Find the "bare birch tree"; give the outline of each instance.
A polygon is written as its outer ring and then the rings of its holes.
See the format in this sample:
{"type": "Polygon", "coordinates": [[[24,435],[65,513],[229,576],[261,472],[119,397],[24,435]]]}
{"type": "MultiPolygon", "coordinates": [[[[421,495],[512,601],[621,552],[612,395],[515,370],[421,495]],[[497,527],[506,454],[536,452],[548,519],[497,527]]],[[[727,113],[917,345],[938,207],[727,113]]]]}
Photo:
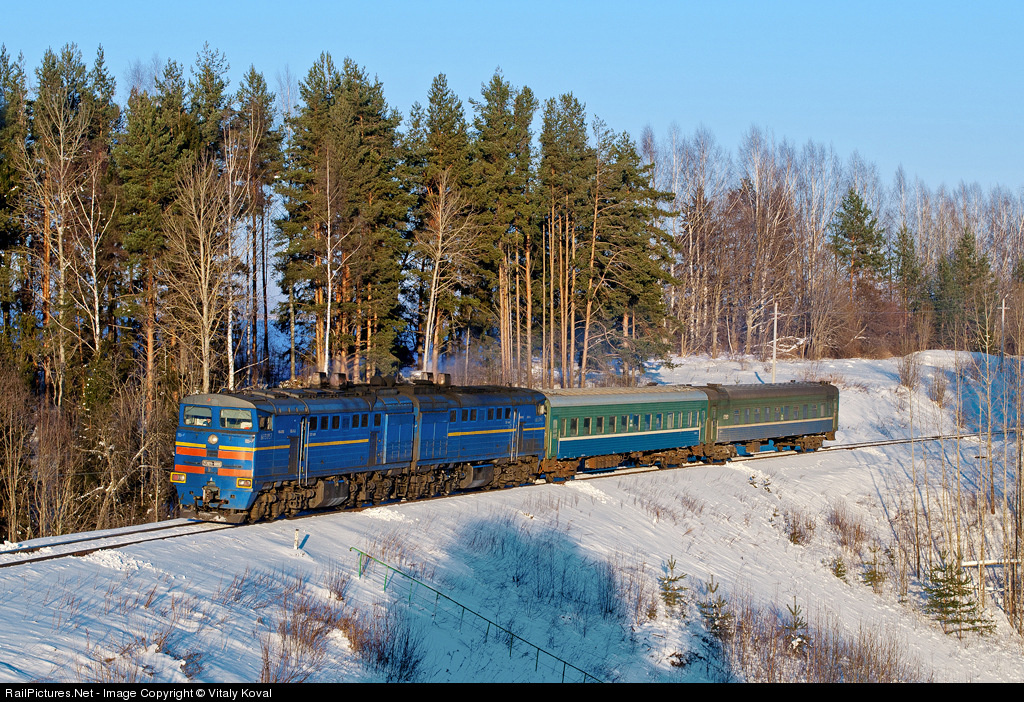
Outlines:
{"type": "Polygon", "coordinates": [[[178,176],[176,210],[168,219],[168,257],[170,273],[167,282],[172,298],[170,308],[182,337],[195,342],[199,350],[202,392],[210,392],[214,341],[228,312],[227,291],[235,264],[229,256],[229,237],[225,232],[234,215],[229,206],[232,201],[226,190],[234,185],[221,177],[216,163],[203,159],[184,167],[178,176]]]}
{"type": "Polygon", "coordinates": [[[445,169],[439,173],[433,186],[429,188],[426,204],[426,226],[417,233],[415,244],[417,252],[423,263],[422,269],[425,273],[428,299],[426,312],[422,327],[424,331],[423,357],[420,364],[423,370],[437,370],[443,299],[452,294],[462,277],[466,266],[478,252],[477,239],[477,228],[469,214],[469,203],[466,197],[452,185],[451,170],[445,169]]]}

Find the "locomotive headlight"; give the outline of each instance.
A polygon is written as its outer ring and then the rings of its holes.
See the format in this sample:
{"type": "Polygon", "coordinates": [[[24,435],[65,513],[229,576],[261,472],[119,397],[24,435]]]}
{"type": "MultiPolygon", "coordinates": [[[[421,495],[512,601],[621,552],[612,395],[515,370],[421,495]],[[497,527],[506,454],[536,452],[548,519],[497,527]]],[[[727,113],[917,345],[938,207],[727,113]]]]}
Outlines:
{"type": "Polygon", "coordinates": [[[186,483],[186,474],[178,472],[172,472],[170,476],[170,481],[173,483],[186,483]]]}
{"type": "Polygon", "coordinates": [[[211,434],[208,438],[208,443],[214,445],[218,444],[218,439],[217,435],[213,434],[211,434]]]}
{"type": "Polygon", "coordinates": [[[236,478],[236,487],[243,489],[251,489],[252,485],[252,478],[236,478]]]}

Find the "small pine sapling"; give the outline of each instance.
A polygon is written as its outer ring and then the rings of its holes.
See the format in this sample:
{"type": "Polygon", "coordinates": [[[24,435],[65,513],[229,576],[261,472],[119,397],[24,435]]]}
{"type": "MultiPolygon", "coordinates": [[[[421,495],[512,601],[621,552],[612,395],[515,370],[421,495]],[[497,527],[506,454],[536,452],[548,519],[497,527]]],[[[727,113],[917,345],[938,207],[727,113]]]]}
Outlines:
{"type": "Polygon", "coordinates": [[[882,586],[886,580],[886,574],[884,568],[879,566],[878,556],[879,546],[876,544],[870,548],[872,555],[872,562],[865,564],[866,568],[862,576],[863,582],[871,587],[876,594],[880,594],[882,590],[882,586]]]}
{"type": "Polygon", "coordinates": [[[783,627],[790,650],[793,654],[802,655],[810,645],[810,640],[807,623],[803,616],[802,609],[797,603],[795,595],[792,606],[787,605],[787,608],[789,616],[783,627]]]}
{"type": "Polygon", "coordinates": [[[929,582],[925,584],[924,589],[928,599],[924,608],[926,613],[939,622],[946,634],[956,633],[961,640],[965,632],[975,632],[985,635],[994,631],[994,624],[982,611],[974,595],[974,589],[969,575],[959,564],[959,558],[954,562],[948,561],[946,552],[940,552],[940,562],[931,568],[929,582]]]}
{"type": "Polygon", "coordinates": [[[683,583],[687,576],[685,573],[675,574],[676,561],[671,555],[667,563],[667,574],[659,579],[662,600],[670,614],[679,614],[685,617],[685,593],[688,589],[683,583]]]}
{"type": "Polygon", "coordinates": [[[698,603],[698,608],[706,629],[717,639],[722,642],[728,641],[731,637],[733,630],[734,615],[729,609],[728,603],[718,592],[719,584],[714,581],[713,574],[710,580],[706,583],[706,587],[708,595],[706,599],[698,603]]]}

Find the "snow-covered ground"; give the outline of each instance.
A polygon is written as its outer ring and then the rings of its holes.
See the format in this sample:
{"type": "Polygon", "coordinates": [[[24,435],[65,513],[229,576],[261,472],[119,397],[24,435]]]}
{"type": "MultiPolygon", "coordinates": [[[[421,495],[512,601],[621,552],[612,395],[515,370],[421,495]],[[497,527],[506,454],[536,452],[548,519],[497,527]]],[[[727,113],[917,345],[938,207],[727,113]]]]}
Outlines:
{"type": "MultiPolygon", "coordinates": [[[[148,682],[295,680],[326,681],[513,681],[579,679],[578,669],[603,681],[714,681],[744,677],[722,661],[697,609],[712,577],[734,610],[742,600],[784,619],[795,602],[815,632],[823,626],[853,639],[865,631],[895,644],[916,677],[946,681],[1024,681],[1022,642],[989,598],[987,612],[996,624],[994,635],[949,636],[922,612],[923,588],[895,535],[907,533],[912,474],[929,475],[931,492],[917,491],[934,522],[940,522],[941,449],[950,457],[956,446],[934,443],[910,445],[776,457],[634,475],[619,475],[263,524],[0,570],[5,626],[0,627],[0,681],[134,680],[148,682]],[[671,611],[658,591],[671,559],[685,578],[684,605],[671,611]],[[856,546],[843,546],[832,522],[838,510],[865,533],[856,546]],[[417,578],[417,583],[374,564],[361,573],[355,547],[417,578]],[[885,579],[871,588],[862,577],[873,564],[885,579]],[[802,544],[789,538],[793,523],[804,524],[802,544]],[[840,560],[846,577],[835,575],[840,560]]],[[[910,435],[910,405],[893,359],[779,363],[777,380],[823,378],[840,384],[840,444],[910,435]]],[[[950,352],[919,353],[923,381],[913,400],[915,436],[951,432],[955,389],[950,352]],[[948,378],[944,410],[927,395],[935,374],[948,378]]],[[[771,368],[757,361],[690,358],[650,374],[655,383],[769,382],[771,368]]],[[[960,448],[968,486],[981,449],[976,440],[964,440],[960,448]]],[[[976,421],[983,398],[964,390],[966,421],[976,421]]]]}

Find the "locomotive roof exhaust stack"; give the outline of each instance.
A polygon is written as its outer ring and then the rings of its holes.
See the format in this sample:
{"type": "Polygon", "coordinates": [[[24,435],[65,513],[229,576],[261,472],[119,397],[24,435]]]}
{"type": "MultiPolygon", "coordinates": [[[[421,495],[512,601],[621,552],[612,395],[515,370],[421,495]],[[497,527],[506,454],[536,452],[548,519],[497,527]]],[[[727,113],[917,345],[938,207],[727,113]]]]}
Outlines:
{"type": "Polygon", "coordinates": [[[435,384],[441,386],[451,386],[451,375],[447,373],[436,373],[429,371],[418,370],[420,371],[413,371],[410,375],[410,380],[415,384],[435,384]]]}

